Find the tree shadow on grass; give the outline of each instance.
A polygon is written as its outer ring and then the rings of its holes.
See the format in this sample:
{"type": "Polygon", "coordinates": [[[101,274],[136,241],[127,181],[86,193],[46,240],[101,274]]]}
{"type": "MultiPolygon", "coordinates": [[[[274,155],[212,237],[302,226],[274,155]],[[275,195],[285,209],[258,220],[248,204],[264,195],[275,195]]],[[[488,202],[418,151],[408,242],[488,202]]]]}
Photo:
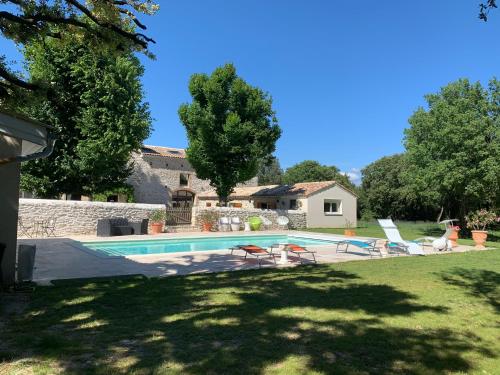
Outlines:
{"type": "MultiPolygon", "coordinates": [[[[30,309],[11,326],[9,336],[15,338],[17,347],[32,351],[39,358],[55,361],[69,373],[171,373],[206,374],[233,373],[258,374],[268,371],[279,373],[301,373],[311,371],[330,373],[436,373],[473,370],[473,365],[463,357],[464,352],[480,352],[484,355],[494,356],[473,333],[466,337],[450,330],[424,330],[405,328],[412,325],[412,318],[419,313],[447,313],[445,308],[420,304],[415,296],[387,285],[368,284],[354,274],[335,270],[330,266],[305,266],[297,268],[247,271],[157,279],[134,277],[57,283],[53,288],[40,288],[35,294],[30,309]],[[401,327],[388,324],[385,319],[407,318],[408,322],[401,327]]],[[[11,357],[22,358],[23,350],[17,350],[11,357]]]]}
{"type": "Polygon", "coordinates": [[[459,287],[464,288],[469,295],[477,298],[481,298],[486,301],[500,314],[500,273],[491,270],[475,269],[455,268],[448,272],[441,274],[441,278],[447,283],[459,287]]]}

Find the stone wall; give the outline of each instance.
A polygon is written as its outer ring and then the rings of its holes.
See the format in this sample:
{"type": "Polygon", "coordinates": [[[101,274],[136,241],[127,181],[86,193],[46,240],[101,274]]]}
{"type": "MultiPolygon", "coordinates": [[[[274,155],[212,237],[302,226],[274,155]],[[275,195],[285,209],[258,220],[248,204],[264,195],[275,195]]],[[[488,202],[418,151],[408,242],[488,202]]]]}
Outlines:
{"type": "Polygon", "coordinates": [[[273,224],[272,229],[278,229],[277,220],[278,216],[284,216],[288,217],[290,221],[289,226],[290,229],[301,229],[306,228],[306,213],[299,210],[271,210],[249,209],[226,207],[207,208],[201,207],[195,207],[193,210],[193,224],[199,227],[201,224],[199,218],[202,213],[208,211],[217,213],[219,217],[239,217],[241,222],[243,223],[248,220],[249,217],[254,216],[262,216],[270,220],[273,224]]]}
{"type": "Polygon", "coordinates": [[[307,228],[307,216],[306,212],[298,210],[288,210],[286,215],[283,215],[288,217],[290,221],[289,226],[292,229],[302,229],[307,228]]]}
{"type": "Polygon", "coordinates": [[[42,220],[55,219],[56,235],[60,236],[74,234],[96,234],[97,220],[102,218],[115,217],[123,217],[133,221],[148,218],[151,212],[157,209],[164,209],[165,205],[149,204],[115,203],[101,202],[77,201],[52,200],[35,199],[19,199],[19,216],[22,218],[24,225],[30,225],[35,222],[42,220]]]}
{"type": "Polygon", "coordinates": [[[172,194],[177,190],[184,189],[197,193],[208,190],[210,186],[208,181],[202,180],[197,178],[193,169],[186,159],[161,156],[144,155],[135,153],[132,158],[133,164],[133,174],[128,178],[128,183],[133,186],[135,200],[142,203],[167,204],[171,201],[172,194]],[[182,173],[189,176],[189,182],[187,186],[180,186],[180,174],[182,173]]]}
{"type": "MultiPolygon", "coordinates": [[[[187,160],[188,159],[156,155],[144,155],[137,153],[133,153],[131,161],[133,165],[133,172],[128,179],[128,183],[134,187],[134,198],[138,203],[170,204],[174,192],[178,190],[188,190],[196,194],[206,191],[211,189],[209,181],[197,178],[194,170],[187,160]],[[189,181],[187,186],[180,186],[180,175],[181,173],[189,176],[189,181]]],[[[256,186],[258,181],[256,177],[241,185],[256,186]]]]}

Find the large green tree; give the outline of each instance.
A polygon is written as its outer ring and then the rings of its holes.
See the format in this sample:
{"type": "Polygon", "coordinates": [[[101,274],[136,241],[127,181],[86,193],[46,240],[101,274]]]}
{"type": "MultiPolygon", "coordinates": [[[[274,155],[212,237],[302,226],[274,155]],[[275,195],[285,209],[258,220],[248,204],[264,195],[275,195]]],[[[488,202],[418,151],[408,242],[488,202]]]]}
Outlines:
{"type": "Polygon", "coordinates": [[[426,95],[428,108],[418,108],[409,119],[410,126],[405,132],[405,145],[407,150],[408,166],[404,181],[409,191],[415,198],[437,207],[442,207],[446,215],[461,218],[469,211],[482,207],[491,207],[498,206],[500,199],[500,84],[495,78],[491,80],[487,88],[483,88],[479,82],[471,83],[465,78],[444,86],[438,93],[426,95]]]}
{"type": "Polygon", "coordinates": [[[33,118],[52,125],[58,138],[54,151],[49,158],[31,161],[22,165],[21,185],[24,190],[33,191],[39,197],[55,197],[62,193],[67,193],[91,195],[122,187],[130,172],[129,160],[131,152],[139,148],[142,142],[149,134],[151,121],[147,104],[143,102],[143,94],[140,79],[143,69],[138,60],[132,53],[111,54],[104,48],[100,53],[88,47],[84,40],[74,38],[73,43],[63,43],[56,39],[46,41],[42,43],[34,43],[26,47],[25,56],[29,73],[34,80],[43,79],[51,82],[51,94],[45,98],[34,95],[16,108],[33,118]]]}
{"type": "Polygon", "coordinates": [[[404,178],[407,171],[407,158],[405,154],[397,154],[379,159],[362,169],[361,201],[363,206],[362,211],[369,211],[374,217],[381,218],[391,217],[398,219],[434,219],[437,211],[437,207],[432,205],[429,206],[422,202],[409,190],[404,178]]]}
{"type": "Polygon", "coordinates": [[[187,158],[200,178],[208,179],[217,192],[221,203],[225,204],[229,195],[236,185],[256,176],[261,162],[270,156],[275,149],[275,144],[281,133],[273,110],[271,97],[258,88],[251,86],[237,76],[235,67],[230,63],[218,68],[209,76],[205,74],[194,74],[190,79],[189,90],[193,99],[191,104],[182,104],[179,109],[180,120],[186,128],[189,144],[187,150],[187,158]]]}
{"type": "Polygon", "coordinates": [[[283,171],[281,167],[278,159],[274,156],[262,161],[257,176],[259,185],[264,185],[281,184],[283,177],[283,171]]]}
{"type": "Polygon", "coordinates": [[[402,174],[404,170],[404,154],[396,154],[398,155],[389,156],[379,159],[362,169],[362,189],[367,207],[372,212],[375,217],[382,218],[392,216],[399,219],[401,212],[405,211],[406,203],[404,199],[403,188],[404,184],[401,180],[402,174]]]}
{"type": "Polygon", "coordinates": [[[489,14],[490,10],[497,8],[498,8],[497,4],[497,0],[486,0],[485,2],[481,2],[479,5],[480,10],[479,13],[479,18],[484,21],[486,22],[488,19],[489,14]]]}
{"type": "MultiPolygon", "coordinates": [[[[160,7],[151,0],[131,0],[121,1],[99,0],[80,1],[76,0],[60,0],[56,1],[38,0],[0,0],[0,32],[2,36],[21,46],[36,43],[42,43],[48,39],[56,39],[64,43],[72,43],[74,38],[85,39],[87,46],[102,50],[104,45],[109,53],[116,51],[120,52],[129,50],[142,51],[149,55],[148,44],[155,41],[141,32],[147,28],[138,18],[142,14],[150,15],[156,13],[160,7]]],[[[25,77],[15,72],[9,64],[10,60],[0,52],[0,105],[5,106],[11,101],[26,95],[25,90],[43,95],[51,91],[51,81],[41,77],[25,77]]]]}
{"type": "Polygon", "coordinates": [[[293,184],[303,182],[328,181],[334,180],[347,187],[354,188],[354,186],[347,176],[339,171],[338,167],[323,165],[316,161],[310,160],[306,160],[292,166],[286,170],[283,176],[283,182],[286,184],[293,184]]]}

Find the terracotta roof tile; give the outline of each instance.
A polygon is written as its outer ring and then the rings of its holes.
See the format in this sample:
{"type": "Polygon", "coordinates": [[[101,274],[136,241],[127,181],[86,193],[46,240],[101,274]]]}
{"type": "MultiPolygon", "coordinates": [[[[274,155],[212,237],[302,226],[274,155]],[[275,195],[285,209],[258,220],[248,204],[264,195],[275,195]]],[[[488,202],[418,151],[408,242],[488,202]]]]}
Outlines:
{"type": "Polygon", "coordinates": [[[320,182],[311,182],[299,183],[292,185],[282,185],[278,186],[274,189],[267,191],[263,192],[259,192],[254,196],[286,196],[293,195],[306,196],[306,197],[319,191],[334,185],[336,181],[324,181],[320,182]]]}
{"type": "MultiPolygon", "coordinates": [[[[307,197],[315,193],[333,186],[337,184],[336,181],[323,181],[321,182],[311,182],[299,183],[292,185],[272,185],[248,187],[236,187],[230,197],[232,199],[256,197],[266,197],[299,196],[307,197]]],[[[210,190],[199,194],[199,198],[218,198],[214,190],[210,190]]]]}
{"type": "Polygon", "coordinates": [[[167,157],[182,158],[186,158],[185,149],[159,146],[145,145],[141,148],[141,152],[145,155],[160,156],[167,157]]]}

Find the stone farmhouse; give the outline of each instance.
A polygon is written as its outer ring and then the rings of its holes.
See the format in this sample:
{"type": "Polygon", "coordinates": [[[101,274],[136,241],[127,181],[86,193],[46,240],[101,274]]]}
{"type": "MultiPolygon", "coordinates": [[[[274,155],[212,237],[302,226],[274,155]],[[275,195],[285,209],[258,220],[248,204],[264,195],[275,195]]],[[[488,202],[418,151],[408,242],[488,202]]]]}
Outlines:
{"type": "MultiPolygon", "coordinates": [[[[133,170],[127,181],[134,189],[134,199],[136,203],[163,204],[175,208],[188,208],[193,206],[198,194],[211,189],[209,181],[197,178],[194,170],[186,158],[185,149],[179,148],[144,145],[139,151],[132,154],[131,161],[133,165],[133,170]]],[[[77,194],[62,194],[60,199],[65,200],[91,201],[91,197],[77,194]]],[[[107,196],[107,202],[127,202],[127,195],[118,194],[107,196]]],[[[258,182],[256,177],[238,186],[257,186],[258,182]]],[[[34,198],[34,195],[29,192],[20,191],[19,198],[34,198]]]]}
{"type": "MultiPolygon", "coordinates": [[[[199,194],[211,189],[208,181],[200,179],[196,176],[195,172],[186,158],[185,150],[178,148],[144,145],[139,152],[133,154],[132,159],[134,165],[133,174],[129,177],[128,182],[134,189],[134,197],[136,202],[140,203],[163,204],[176,208],[187,208],[193,206],[199,194]]],[[[245,183],[244,186],[257,186],[257,177],[245,183]]]]}
{"type": "MultiPolygon", "coordinates": [[[[176,215],[177,224],[189,224],[192,219],[192,208],[202,209],[219,206],[219,201],[214,189],[210,186],[209,181],[198,178],[194,170],[187,160],[185,150],[180,148],[145,145],[139,151],[132,154],[131,162],[133,166],[132,173],[126,182],[134,188],[134,200],[138,203],[166,205],[172,214],[176,215]]],[[[304,224],[308,227],[344,227],[348,224],[356,225],[357,196],[354,192],[335,181],[297,183],[293,185],[276,185],[258,186],[258,181],[256,177],[243,184],[238,185],[229,198],[229,206],[238,211],[242,209],[252,213],[258,210],[272,210],[281,215],[305,217],[304,224]]],[[[68,194],[60,198],[64,200],[90,200],[90,197],[68,194]]],[[[119,194],[107,197],[108,202],[126,202],[126,196],[119,194]]],[[[31,198],[27,193],[22,193],[20,197],[31,198]]]]}

